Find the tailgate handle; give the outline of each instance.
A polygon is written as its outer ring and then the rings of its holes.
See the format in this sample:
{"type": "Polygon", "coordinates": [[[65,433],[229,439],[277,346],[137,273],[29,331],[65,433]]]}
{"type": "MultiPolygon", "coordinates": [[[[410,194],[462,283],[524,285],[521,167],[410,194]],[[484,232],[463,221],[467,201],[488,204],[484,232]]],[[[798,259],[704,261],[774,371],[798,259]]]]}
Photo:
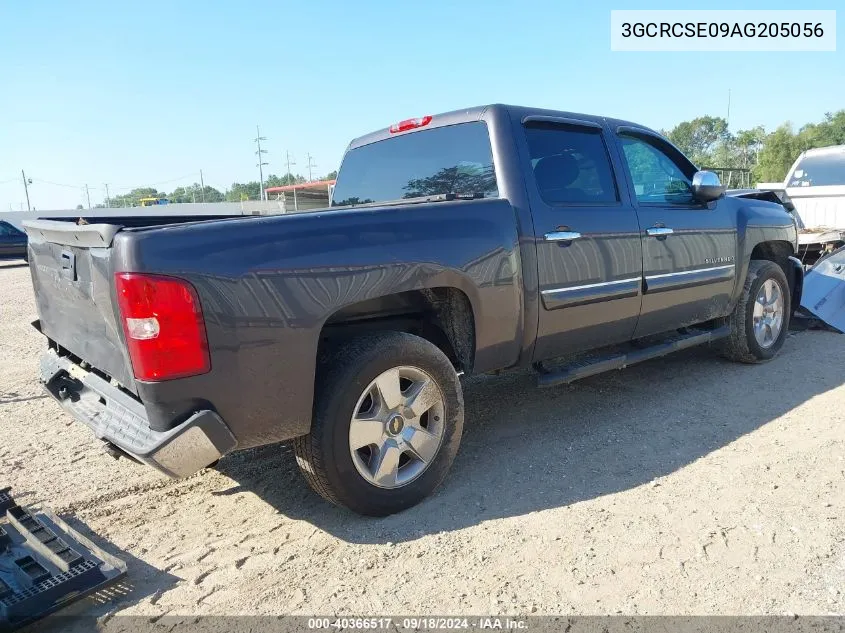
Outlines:
{"type": "Polygon", "coordinates": [[[69,251],[61,251],[61,276],[71,281],[76,281],[76,272],[75,255],[69,251]]]}

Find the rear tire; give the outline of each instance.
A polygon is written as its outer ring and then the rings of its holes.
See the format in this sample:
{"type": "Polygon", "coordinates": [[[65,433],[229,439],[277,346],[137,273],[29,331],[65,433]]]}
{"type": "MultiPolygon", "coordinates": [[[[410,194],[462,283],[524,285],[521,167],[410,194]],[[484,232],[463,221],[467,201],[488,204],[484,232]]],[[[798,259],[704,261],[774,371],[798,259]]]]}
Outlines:
{"type": "Polygon", "coordinates": [[[722,342],[721,349],[723,355],[733,361],[747,363],[758,363],[770,360],[777,354],[784,342],[788,332],[791,313],[791,293],[784,270],[776,263],[768,260],[751,260],[748,272],[740,299],[729,319],[731,330],[730,336],[722,342]]]}
{"type": "Polygon", "coordinates": [[[452,364],[441,350],[425,339],[401,332],[381,332],[354,339],[338,348],[318,370],[313,421],[310,433],[293,441],[297,462],[309,486],[327,500],[363,515],[384,516],[404,510],[420,502],[438,486],[449,470],[459,446],[463,426],[464,406],[460,382],[452,364]],[[400,390],[390,393],[389,384],[394,375],[400,390]],[[352,445],[365,443],[372,438],[372,444],[358,447],[352,445]],[[363,428],[363,442],[357,434],[363,428]]]}

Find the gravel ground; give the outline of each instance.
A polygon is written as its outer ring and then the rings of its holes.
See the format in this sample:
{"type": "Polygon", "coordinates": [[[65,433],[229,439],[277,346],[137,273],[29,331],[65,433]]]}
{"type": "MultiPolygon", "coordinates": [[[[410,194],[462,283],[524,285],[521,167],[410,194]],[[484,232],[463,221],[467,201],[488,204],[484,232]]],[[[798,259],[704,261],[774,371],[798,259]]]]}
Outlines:
{"type": "Polygon", "coordinates": [[[528,372],[466,380],[467,421],[463,444],[451,474],[436,494],[416,508],[386,519],[365,519],[325,504],[306,488],[287,446],[273,446],[228,456],[216,467],[182,481],[170,481],[145,468],[107,456],[92,435],[43,394],[35,377],[41,339],[28,323],[36,316],[28,269],[16,263],[0,264],[0,478],[24,504],[47,504],[86,532],[92,531],[130,564],[126,593],[105,604],[86,605],[87,612],[149,615],[226,614],[722,614],[845,613],[845,451],[844,336],[818,331],[791,334],[779,358],[765,366],[736,366],[703,348],[551,390],[537,390],[528,372]]]}

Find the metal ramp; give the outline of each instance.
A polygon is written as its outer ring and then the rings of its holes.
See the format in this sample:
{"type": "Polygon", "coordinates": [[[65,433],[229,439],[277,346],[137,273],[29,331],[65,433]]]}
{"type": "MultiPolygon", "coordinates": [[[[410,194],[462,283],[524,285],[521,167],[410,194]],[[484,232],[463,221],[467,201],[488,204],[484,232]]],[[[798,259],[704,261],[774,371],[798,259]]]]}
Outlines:
{"type": "Polygon", "coordinates": [[[49,510],[32,511],[16,503],[7,488],[0,490],[0,631],[11,631],[30,623],[94,593],[120,580],[126,573],[126,563],[106,553],[72,528],[49,510]]]}

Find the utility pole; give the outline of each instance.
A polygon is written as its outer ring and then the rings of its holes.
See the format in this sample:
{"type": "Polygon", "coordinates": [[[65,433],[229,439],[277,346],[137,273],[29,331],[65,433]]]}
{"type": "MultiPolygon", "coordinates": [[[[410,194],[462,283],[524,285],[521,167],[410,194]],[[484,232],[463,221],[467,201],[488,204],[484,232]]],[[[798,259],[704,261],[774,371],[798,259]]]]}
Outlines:
{"type": "MultiPolygon", "coordinates": [[[[291,166],[296,164],[291,158],[289,151],[286,150],[287,177],[288,175],[292,181],[294,180],[291,170],[291,166]]],[[[294,206],[295,212],[298,208],[296,189],[294,187],[293,192],[294,202],[294,206]]],[[[291,186],[297,184],[294,182],[290,182],[291,186]]]]}
{"type": "Polygon", "coordinates": [[[728,89],[728,95],[727,116],[727,125],[729,129],[730,122],[730,118],[731,96],[731,91],[732,90],[728,89]]]}
{"type": "Polygon", "coordinates": [[[87,184],[85,184],[85,190],[87,201],[88,210],[89,209],[91,209],[91,204],[90,199],[89,188],[87,184]]]}
{"type": "MultiPolygon", "coordinates": [[[[286,156],[287,174],[292,176],[291,167],[292,165],[296,165],[295,161],[292,160],[289,151],[286,151],[286,156]]],[[[292,182],[291,182],[290,184],[296,184],[292,182]]]]}
{"type": "MultiPolygon", "coordinates": [[[[731,95],[731,90],[729,87],[728,92],[727,117],[726,120],[726,133],[729,134],[730,124],[730,117],[731,95]]],[[[726,167],[728,162],[728,153],[727,140],[723,144],[724,154],[723,163],[726,167]]],[[[730,188],[732,172],[728,172],[728,188],[730,188]]]]}
{"type": "Polygon", "coordinates": [[[308,153],[306,154],[307,158],[308,178],[309,182],[313,182],[312,173],[312,167],[317,167],[316,163],[313,163],[312,160],[313,157],[308,153]]]}
{"type": "Polygon", "coordinates": [[[203,174],[202,170],[200,170],[201,190],[201,199],[202,203],[205,203],[205,198],[204,185],[203,174]]]}
{"type": "Polygon", "coordinates": [[[261,141],[267,138],[260,136],[259,125],[256,126],[257,136],[255,140],[257,147],[256,155],[258,156],[258,164],[260,179],[260,200],[265,200],[265,196],[263,175],[263,166],[270,164],[263,161],[262,154],[267,154],[266,150],[261,150],[261,141]]]}
{"type": "Polygon", "coordinates": [[[106,208],[110,207],[110,202],[109,187],[107,183],[104,183],[105,190],[106,194],[106,208]]]}
{"type": "Polygon", "coordinates": [[[23,169],[22,168],[21,172],[26,195],[27,203],[27,209],[31,212],[30,197],[29,199],[28,186],[28,182],[23,169]]]}

